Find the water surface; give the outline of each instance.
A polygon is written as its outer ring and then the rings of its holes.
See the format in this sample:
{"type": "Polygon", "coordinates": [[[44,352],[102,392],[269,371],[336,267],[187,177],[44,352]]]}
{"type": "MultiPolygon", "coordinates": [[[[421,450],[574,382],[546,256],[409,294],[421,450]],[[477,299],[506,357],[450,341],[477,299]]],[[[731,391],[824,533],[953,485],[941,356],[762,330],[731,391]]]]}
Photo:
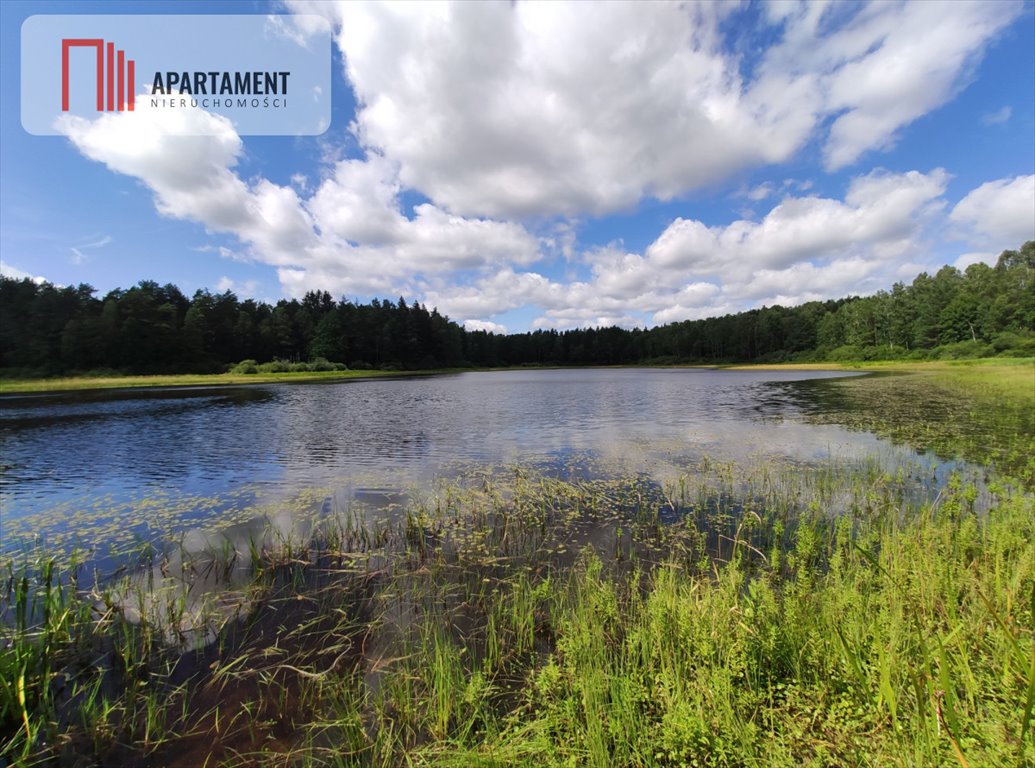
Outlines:
{"type": "Polygon", "coordinates": [[[864,432],[811,418],[824,401],[822,382],[849,374],[811,371],[736,371],[652,368],[507,371],[323,384],[265,384],[226,388],[179,388],[107,391],[0,399],[0,546],[8,551],[40,538],[51,546],[104,550],[225,525],[239,525],[277,508],[283,514],[360,502],[389,504],[406,500],[405,492],[473,466],[524,463],[570,465],[585,457],[656,476],[659,482],[703,456],[722,461],[780,460],[815,463],[836,459],[849,461],[877,454],[919,459],[916,454],[864,432]]]}

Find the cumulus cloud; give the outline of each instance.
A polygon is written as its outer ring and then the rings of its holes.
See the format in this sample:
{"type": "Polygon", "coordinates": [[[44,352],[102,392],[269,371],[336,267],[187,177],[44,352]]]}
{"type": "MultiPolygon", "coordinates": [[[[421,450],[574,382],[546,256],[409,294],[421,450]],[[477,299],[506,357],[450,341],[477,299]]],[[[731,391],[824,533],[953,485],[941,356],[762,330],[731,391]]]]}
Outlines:
{"type": "Polygon", "coordinates": [[[506,326],[495,322],[473,319],[469,319],[462,322],[464,326],[468,331],[482,331],[499,334],[506,334],[507,330],[506,326]]]}
{"type": "Polygon", "coordinates": [[[345,3],[336,6],[293,4],[298,10],[331,12],[338,24],[338,42],[345,56],[347,74],[360,102],[356,125],[361,142],[399,163],[401,181],[451,211],[465,215],[504,216],[599,214],[631,207],[645,194],[668,198],[749,165],[780,159],[803,141],[810,127],[807,120],[778,122],[744,103],[739,76],[722,48],[717,24],[732,7],[718,4],[606,4],[591,8],[582,4],[490,3],[389,6],[345,3]]]}
{"type": "MultiPolygon", "coordinates": [[[[153,191],[157,208],[167,215],[199,221],[211,230],[231,232],[249,246],[253,258],[275,266],[284,292],[296,296],[315,288],[353,295],[415,295],[454,318],[469,318],[468,327],[491,328],[498,314],[526,306],[540,309],[532,327],[630,326],[707,316],[764,303],[790,304],[884,288],[900,263],[912,255],[925,225],[942,213],[948,174],[942,169],[901,173],[875,171],[851,180],[843,199],[787,194],[758,221],[740,220],[711,228],[697,219],[677,218],[640,254],[615,245],[583,252],[580,258],[590,271],[588,279],[560,282],[531,269],[542,256],[538,241],[519,223],[454,215],[431,203],[416,204],[410,217],[401,211],[398,167],[380,155],[337,162],[308,198],[260,177],[245,183],[233,170],[242,148],[231,128],[221,134],[137,138],[119,135],[119,115],[106,115],[93,122],[70,121],[69,137],[84,154],[141,180],[153,191]],[[200,162],[167,164],[163,143],[189,141],[200,162]]],[[[1002,221],[1017,219],[1030,197],[1031,178],[985,184],[958,204],[952,217],[982,231],[1002,228],[1002,221]]],[[[553,251],[570,250],[569,231],[561,227],[553,251]]],[[[219,287],[250,291],[226,278],[219,287]]]]}
{"type": "Polygon", "coordinates": [[[981,185],[959,201],[950,214],[951,220],[961,228],[964,237],[971,243],[984,246],[997,253],[1003,249],[1014,248],[1026,241],[1035,239],[1035,174],[991,181],[981,185]]]}
{"type": "Polygon", "coordinates": [[[231,291],[239,296],[248,297],[254,297],[257,293],[259,289],[259,284],[257,280],[247,280],[240,282],[234,280],[226,276],[222,276],[216,286],[216,290],[220,292],[231,291]]]}
{"type": "Polygon", "coordinates": [[[447,288],[429,293],[429,300],[448,314],[478,317],[530,305],[543,311],[532,323],[537,328],[619,324],[629,326],[698,318],[738,311],[761,304],[791,304],[877,290],[922,268],[909,259],[917,253],[925,226],[941,220],[948,174],[940,168],[925,174],[915,171],[899,174],[877,171],[851,181],[843,200],[815,197],[785,197],[759,222],[740,220],[712,228],[697,220],[680,218],[671,223],[640,255],[615,247],[592,249],[583,255],[592,270],[590,280],[562,283],[533,272],[506,270],[459,288],[447,288]]]}
{"type": "Polygon", "coordinates": [[[402,189],[395,166],[374,153],[364,160],[341,160],[308,198],[305,185],[281,186],[261,177],[245,181],[234,171],[244,147],[227,118],[200,110],[160,111],[142,101],[136,113],[109,113],[93,120],[65,117],[62,129],[81,153],[119,173],[135,177],[153,192],[156,209],[165,216],[199,222],[211,232],[233,234],[248,246],[251,258],[277,267],[281,283],[291,296],[318,287],[342,293],[415,292],[421,274],[483,268],[502,264],[527,265],[539,258],[539,243],[520,223],[456,216],[428,202],[415,207],[412,219],[402,214],[398,197],[402,189]]]}
{"type": "Polygon", "coordinates": [[[141,100],[135,113],[108,113],[94,120],[65,116],[60,127],[84,156],[103,163],[111,170],[137,178],[153,191],[156,209],[165,216],[202,222],[209,231],[234,234],[268,260],[283,261],[290,252],[312,246],[312,224],[293,189],[261,179],[249,185],[232,171],[243,150],[242,141],[227,118],[200,110],[163,110],[149,107],[147,100],[141,100]]]}
{"type": "MultiPolygon", "coordinates": [[[[1024,9],[1020,3],[872,3],[861,6],[808,2],[767,6],[768,35],[777,37],[756,71],[746,74],[721,25],[737,7],[718,3],[583,3],[331,4],[301,0],[288,6],[307,13],[325,13],[334,21],[348,76],[359,102],[355,126],[361,144],[399,165],[399,181],[456,214],[497,217],[600,215],[629,208],[648,195],[665,200],[723,180],[738,170],[787,160],[814,138],[821,142],[829,169],[848,166],[866,151],[891,146],[899,129],[946,102],[960,89],[989,41],[1024,9]]],[[[764,200],[766,188],[756,186],[752,199],[764,200]]]]}
{"type": "Polygon", "coordinates": [[[844,201],[817,197],[786,197],[759,222],[740,220],[723,227],[710,228],[696,220],[676,219],[647,250],[646,254],[653,263],[668,269],[692,269],[698,274],[718,274],[748,266],[752,270],[785,268],[808,259],[872,250],[876,246],[886,249],[914,234],[925,218],[943,205],[940,199],[949,177],[941,168],[928,174],[912,171],[905,174],[892,174],[878,171],[852,180],[844,201]]]}

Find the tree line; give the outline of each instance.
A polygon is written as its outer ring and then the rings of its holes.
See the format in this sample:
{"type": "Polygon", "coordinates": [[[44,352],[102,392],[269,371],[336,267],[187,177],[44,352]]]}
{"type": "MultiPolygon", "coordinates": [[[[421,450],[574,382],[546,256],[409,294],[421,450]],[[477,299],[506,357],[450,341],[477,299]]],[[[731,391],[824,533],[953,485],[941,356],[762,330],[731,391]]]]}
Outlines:
{"type": "Polygon", "coordinates": [[[146,280],[127,290],[115,289],[99,299],[91,286],[62,287],[28,280],[0,279],[0,367],[9,375],[49,375],[104,371],[132,373],[213,372],[271,362],[333,361],[354,368],[412,369],[531,365],[589,365],[853,360],[1035,354],[1035,242],[1029,241],[1018,250],[1003,251],[994,268],[980,262],[961,271],[949,265],[871,296],[812,302],[793,307],[771,306],[718,317],[673,323],[648,329],[594,328],[563,331],[545,330],[507,335],[467,330],[443,315],[420,304],[375,299],[366,304],[334,299],[325,291],[311,291],[302,298],[268,303],[201,289],[188,299],[177,286],[146,280]]]}

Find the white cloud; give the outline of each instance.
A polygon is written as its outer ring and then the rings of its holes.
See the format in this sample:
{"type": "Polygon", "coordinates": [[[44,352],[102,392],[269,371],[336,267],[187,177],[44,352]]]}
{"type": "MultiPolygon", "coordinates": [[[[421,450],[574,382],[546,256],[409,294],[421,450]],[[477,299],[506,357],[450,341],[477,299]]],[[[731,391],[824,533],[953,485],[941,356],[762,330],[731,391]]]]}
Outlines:
{"type": "Polygon", "coordinates": [[[261,179],[249,186],[232,171],[242,151],[242,141],[227,118],[200,110],[164,110],[149,107],[147,100],[139,100],[136,113],[110,113],[91,121],[76,117],[65,117],[61,126],[82,154],[103,163],[114,171],[140,179],[153,191],[157,210],[165,216],[202,222],[210,231],[232,233],[268,259],[279,260],[312,244],[312,225],[293,190],[261,179]]]}
{"type": "MultiPolygon", "coordinates": [[[[201,222],[210,232],[231,233],[247,245],[253,259],[278,267],[282,285],[291,296],[316,288],[351,294],[414,292],[420,274],[504,265],[528,265],[540,257],[539,244],[520,224],[452,215],[428,202],[415,207],[413,219],[402,214],[398,197],[402,189],[395,166],[374,153],[366,160],[342,160],[307,199],[303,185],[279,186],[262,177],[245,182],[233,171],[243,150],[241,139],[226,118],[201,111],[162,111],[150,108],[144,100],[135,114],[113,113],[91,120],[67,117],[62,127],[83,155],[107,165],[111,170],[138,178],[153,192],[157,210],[165,216],[201,222]]],[[[234,255],[220,246],[220,255],[234,255]]]]}
{"type": "Polygon", "coordinates": [[[761,201],[771,196],[774,192],[773,184],[766,182],[755,187],[747,191],[746,196],[750,199],[756,201],[761,201]]]}
{"type": "Polygon", "coordinates": [[[105,235],[98,238],[93,239],[87,242],[81,243],[78,247],[70,246],[69,249],[71,253],[70,259],[71,263],[77,266],[81,265],[88,261],[89,257],[82,251],[90,249],[100,248],[112,242],[112,237],[109,235],[105,235]]]}
{"type": "MultiPolygon", "coordinates": [[[[495,216],[601,213],[633,206],[645,192],[667,198],[749,164],[767,161],[774,143],[761,141],[767,129],[741,106],[738,79],[721,52],[716,22],[728,9],[721,5],[613,4],[596,6],[523,3],[375,5],[346,3],[337,7],[340,24],[338,42],[345,54],[348,75],[361,103],[356,126],[361,142],[399,163],[402,184],[419,190],[447,209],[464,215],[495,216]]],[[[797,144],[798,135],[777,145],[797,144]]]]}
{"type": "MultiPolygon", "coordinates": [[[[722,181],[738,170],[787,160],[814,138],[822,141],[829,168],[848,166],[866,151],[891,146],[899,129],[945,103],[967,82],[971,69],[989,42],[1024,9],[1020,2],[872,3],[860,7],[837,3],[786,3],[766,11],[778,43],[770,48],[756,72],[744,74],[720,24],[737,6],[717,3],[481,3],[431,4],[314,3],[302,0],[288,4],[294,10],[328,15],[336,27],[348,77],[359,100],[355,130],[362,145],[398,165],[398,182],[427,196],[439,207],[463,215],[503,217],[598,215],[630,208],[647,195],[665,200],[722,181]]],[[[764,200],[767,190],[763,185],[752,190],[753,199],[764,200]]]]}
{"type": "Polygon", "coordinates": [[[592,274],[590,280],[560,283],[537,273],[506,269],[461,288],[444,287],[429,293],[428,300],[450,315],[486,317],[528,305],[542,309],[532,326],[561,328],[591,325],[642,325],[644,314],[655,324],[739,311],[760,304],[792,304],[847,295],[871,293],[904,277],[903,264],[916,271],[922,268],[908,259],[921,250],[925,225],[941,222],[948,174],[939,168],[927,174],[875,172],[852,180],[843,200],[814,197],[786,197],[759,222],[739,220],[718,228],[690,219],[677,219],[640,255],[613,246],[584,253],[592,274]]]}
{"type": "Polygon", "coordinates": [[[995,180],[982,184],[959,201],[950,214],[951,220],[959,226],[965,239],[975,245],[982,246],[982,250],[998,252],[1005,249],[1015,248],[1027,241],[1035,239],[1035,175],[995,180]]]}
{"type": "Polygon", "coordinates": [[[497,334],[506,334],[507,330],[506,326],[494,322],[474,319],[463,320],[463,326],[469,331],[484,331],[497,334]]]}
{"type": "Polygon", "coordinates": [[[37,275],[33,275],[6,262],[0,259],[0,274],[1,276],[21,281],[20,280],[28,279],[35,283],[40,284],[44,282],[48,282],[45,277],[37,275]]]}
{"type": "Polygon", "coordinates": [[[635,316],[627,314],[619,315],[596,314],[590,310],[574,307],[561,310],[549,310],[542,316],[535,318],[532,323],[532,329],[556,329],[561,330],[579,328],[604,328],[616,326],[628,328],[643,326],[643,322],[635,316]]]}
{"type": "Polygon", "coordinates": [[[996,261],[998,254],[989,252],[969,252],[961,255],[954,261],[953,266],[962,271],[973,264],[978,263],[984,263],[992,266],[996,261]]]}
{"type": "Polygon", "coordinates": [[[255,297],[260,288],[258,280],[246,280],[242,282],[238,282],[226,276],[221,276],[216,286],[216,290],[220,292],[230,291],[241,297],[255,297]]]}
{"type": "Polygon", "coordinates": [[[982,116],[981,121],[984,125],[994,125],[1003,124],[1009,121],[1012,115],[1012,108],[1008,105],[992,113],[987,113],[982,116]]]}
{"type": "Polygon", "coordinates": [[[112,242],[113,238],[109,235],[104,235],[96,239],[93,239],[85,243],[83,243],[78,247],[83,248],[100,248],[112,242]]]}
{"type": "Polygon", "coordinates": [[[661,324],[727,314],[732,311],[730,303],[718,299],[722,291],[718,285],[705,282],[687,284],[678,293],[671,297],[666,297],[668,305],[652,314],[653,323],[661,324]]]}
{"type": "Polygon", "coordinates": [[[898,130],[947,102],[965,85],[988,43],[1024,10],[1020,2],[875,2],[864,5],[855,15],[847,4],[802,2],[783,7],[779,15],[785,26],[783,42],[767,51],[763,77],[789,77],[789,82],[812,82],[821,101],[814,109],[833,119],[824,148],[825,165],[832,171],[854,163],[864,152],[893,146],[898,130]]]}
{"type": "Polygon", "coordinates": [[[758,223],[740,219],[725,227],[709,228],[699,221],[676,219],[647,250],[646,255],[653,262],[668,269],[692,269],[698,274],[719,274],[746,267],[751,270],[785,268],[808,259],[822,258],[868,250],[878,244],[888,245],[908,238],[916,232],[926,217],[938,209],[949,176],[943,170],[937,169],[927,175],[914,171],[903,174],[876,172],[853,180],[843,202],[821,197],[785,198],[758,223]]]}
{"type": "Polygon", "coordinates": [[[249,263],[255,261],[248,253],[232,249],[225,246],[202,245],[193,248],[194,251],[202,253],[217,253],[221,258],[244,263],[249,263]]]}

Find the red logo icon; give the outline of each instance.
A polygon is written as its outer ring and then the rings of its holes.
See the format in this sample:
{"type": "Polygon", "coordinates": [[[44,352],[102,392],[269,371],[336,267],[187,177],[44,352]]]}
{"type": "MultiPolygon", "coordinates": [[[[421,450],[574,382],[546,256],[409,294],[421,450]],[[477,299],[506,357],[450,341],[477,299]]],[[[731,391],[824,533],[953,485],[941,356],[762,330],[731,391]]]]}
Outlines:
{"type": "Polygon", "coordinates": [[[69,111],[70,98],[69,89],[69,56],[71,47],[94,47],[96,52],[96,110],[101,111],[134,111],[135,88],[134,84],[135,70],[135,60],[125,58],[125,52],[121,49],[116,52],[115,44],[99,38],[62,39],[62,111],[69,111]],[[105,51],[108,62],[105,67],[105,51]]]}

